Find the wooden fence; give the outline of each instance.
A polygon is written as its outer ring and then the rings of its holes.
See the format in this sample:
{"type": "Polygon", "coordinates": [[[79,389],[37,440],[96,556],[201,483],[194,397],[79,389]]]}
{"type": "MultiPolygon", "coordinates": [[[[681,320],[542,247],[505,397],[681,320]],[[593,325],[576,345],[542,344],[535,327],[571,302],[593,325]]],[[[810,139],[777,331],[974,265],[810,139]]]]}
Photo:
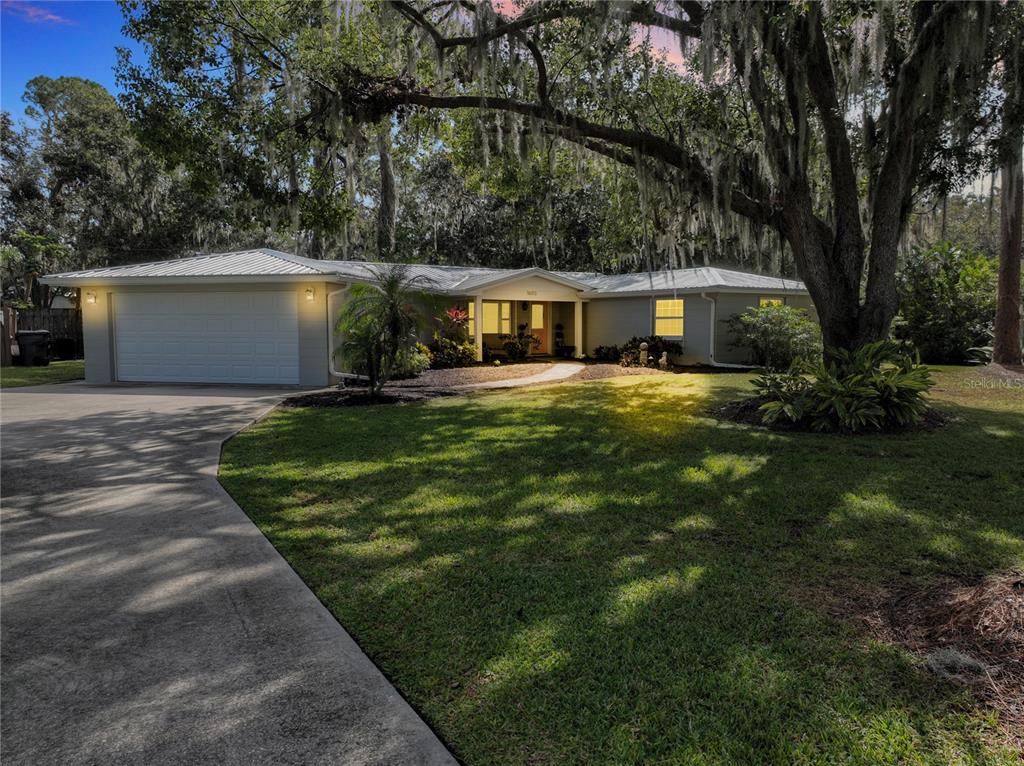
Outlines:
{"type": "Polygon", "coordinates": [[[10,364],[10,348],[15,339],[15,332],[26,330],[46,330],[50,332],[51,340],[55,342],[55,351],[61,351],[63,346],[68,346],[67,351],[72,351],[67,340],[73,342],[73,357],[80,358],[83,354],[82,312],[74,309],[56,309],[48,308],[12,310],[5,307],[4,312],[2,335],[3,351],[1,363],[10,364]]]}

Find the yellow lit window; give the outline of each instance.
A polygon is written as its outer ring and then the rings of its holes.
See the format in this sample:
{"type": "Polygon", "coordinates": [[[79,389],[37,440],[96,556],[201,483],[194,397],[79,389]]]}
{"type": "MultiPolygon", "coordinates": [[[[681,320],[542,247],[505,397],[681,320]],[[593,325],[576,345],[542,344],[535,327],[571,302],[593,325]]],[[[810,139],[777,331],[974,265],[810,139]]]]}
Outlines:
{"type": "Polygon", "coordinates": [[[468,316],[467,323],[467,329],[470,339],[475,338],[475,301],[468,302],[467,311],[468,316]]]}
{"type": "Polygon", "coordinates": [[[531,329],[544,329],[544,304],[531,304],[531,329]]]}
{"type": "Polygon", "coordinates": [[[759,302],[759,307],[772,306],[779,306],[784,305],[784,299],[780,298],[766,297],[760,297],[759,302]]]}
{"type": "Polygon", "coordinates": [[[660,299],[655,301],[655,313],[654,334],[665,337],[682,337],[684,333],[684,299],[660,299]]]}
{"type": "Polygon", "coordinates": [[[487,301],[483,303],[482,320],[482,332],[486,334],[511,334],[511,302],[505,301],[487,301]]]}

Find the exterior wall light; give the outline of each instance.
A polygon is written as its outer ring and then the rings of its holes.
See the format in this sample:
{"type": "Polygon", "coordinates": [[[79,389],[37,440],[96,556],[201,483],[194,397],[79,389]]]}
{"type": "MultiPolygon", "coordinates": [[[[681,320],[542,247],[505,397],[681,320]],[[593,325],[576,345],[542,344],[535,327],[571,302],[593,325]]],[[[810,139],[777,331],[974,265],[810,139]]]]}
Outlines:
{"type": "Polygon", "coordinates": [[[305,289],[305,296],[306,300],[312,302],[315,298],[315,289],[311,287],[305,289]]]}
{"type": "Polygon", "coordinates": [[[95,305],[97,301],[97,297],[95,292],[91,291],[87,291],[85,294],[85,302],[91,305],[95,305]]]}

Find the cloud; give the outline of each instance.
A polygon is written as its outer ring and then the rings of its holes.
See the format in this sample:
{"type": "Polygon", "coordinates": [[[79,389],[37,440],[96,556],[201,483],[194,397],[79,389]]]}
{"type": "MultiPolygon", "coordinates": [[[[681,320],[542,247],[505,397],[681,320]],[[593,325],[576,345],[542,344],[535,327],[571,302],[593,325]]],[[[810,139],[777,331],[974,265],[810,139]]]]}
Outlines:
{"type": "Polygon", "coordinates": [[[71,25],[77,23],[72,20],[59,15],[46,8],[21,0],[1,0],[0,7],[3,14],[12,16],[29,23],[56,25],[71,25]]]}

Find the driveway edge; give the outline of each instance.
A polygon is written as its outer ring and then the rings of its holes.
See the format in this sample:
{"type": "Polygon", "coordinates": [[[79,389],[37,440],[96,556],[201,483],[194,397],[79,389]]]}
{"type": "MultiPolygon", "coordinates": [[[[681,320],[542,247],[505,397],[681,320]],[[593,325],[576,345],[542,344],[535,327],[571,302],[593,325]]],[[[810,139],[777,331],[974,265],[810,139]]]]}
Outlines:
{"type": "Polygon", "coordinates": [[[456,766],[461,763],[451,752],[434,729],[391,682],[311,588],[289,562],[235,500],[219,480],[219,470],[226,444],[240,434],[255,425],[282,406],[279,402],[270,406],[220,441],[217,456],[214,477],[219,490],[230,506],[237,510],[255,530],[315,601],[321,613],[319,618],[335,625],[340,632],[343,651],[347,656],[372,668],[386,687],[390,702],[397,708],[396,713],[402,727],[408,730],[414,740],[419,740],[417,749],[422,753],[424,766],[456,766]],[[416,727],[422,727],[425,731],[415,732],[416,727]]]}

